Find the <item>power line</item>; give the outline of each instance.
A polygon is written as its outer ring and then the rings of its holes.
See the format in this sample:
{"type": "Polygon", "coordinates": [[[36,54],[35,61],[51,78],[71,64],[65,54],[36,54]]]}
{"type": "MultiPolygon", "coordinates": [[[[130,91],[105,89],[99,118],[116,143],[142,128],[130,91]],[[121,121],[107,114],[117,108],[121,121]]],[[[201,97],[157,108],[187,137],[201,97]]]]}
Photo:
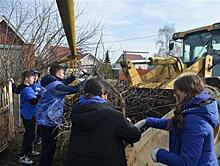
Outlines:
{"type": "Polygon", "coordinates": [[[110,43],[121,42],[125,41],[136,40],[141,39],[155,37],[159,35],[151,35],[149,36],[145,36],[133,38],[129,38],[125,39],[117,40],[105,42],[106,43],[110,43]]]}
{"type": "MultiPolygon", "coordinates": [[[[136,40],[148,38],[155,37],[159,35],[148,35],[150,36],[145,36],[132,38],[128,38],[119,40],[116,40],[104,42],[104,44],[109,43],[123,42],[127,41],[136,40]]],[[[90,43],[87,45],[94,45],[98,43],[96,43],[90,43]]]]}

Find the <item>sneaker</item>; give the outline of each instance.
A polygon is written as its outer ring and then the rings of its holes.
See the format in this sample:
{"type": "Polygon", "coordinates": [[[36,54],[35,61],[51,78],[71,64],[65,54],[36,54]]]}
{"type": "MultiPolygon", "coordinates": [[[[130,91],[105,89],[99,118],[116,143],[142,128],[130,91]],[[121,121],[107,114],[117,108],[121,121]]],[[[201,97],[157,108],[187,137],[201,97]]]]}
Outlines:
{"type": "Polygon", "coordinates": [[[25,155],[19,158],[19,162],[23,164],[30,165],[34,163],[28,156],[25,155]]]}
{"type": "Polygon", "coordinates": [[[33,150],[31,154],[31,155],[36,156],[40,155],[40,152],[35,151],[33,150]]]}

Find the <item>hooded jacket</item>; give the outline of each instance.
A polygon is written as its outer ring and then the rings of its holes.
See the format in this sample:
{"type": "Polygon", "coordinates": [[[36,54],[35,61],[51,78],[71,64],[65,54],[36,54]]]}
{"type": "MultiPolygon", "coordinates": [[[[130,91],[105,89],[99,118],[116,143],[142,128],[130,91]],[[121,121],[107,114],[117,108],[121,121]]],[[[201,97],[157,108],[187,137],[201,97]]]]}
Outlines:
{"type": "Polygon", "coordinates": [[[42,86],[44,87],[44,91],[37,105],[36,112],[36,117],[38,125],[52,126],[55,127],[62,123],[63,115],[63,111],[64,101],[65,95],[69,94],[73,94],[78,92],[80,90],[81,84],[80,84],[76,86],[69,86],[65,85],[60,81],[56,79],[56,77],[50,75],[46,75],[48,76],[43,77],[41,81],[42,86]]]}
{"type": "Polygon", "coordinates": [[[123,140],[128,143],[132,143],[136,142],[140,139],[141,135],[141,131],[135,127],[123,116],[122,112],[118,111],[111,106],[108,102],[100,97],[96,96],[90,98],[86,98],[81,96],[78,103],[73,106],[73,111],[71,117],[72,124],[71,133],[68,151],[66,155],[65,166],[126,166],[126,161],[123,140]]]}
{"type": "MultiPolygon", "coordinates": [[[[217,102],[213,99],[211,99],[207,92],[203,91],[198,95],[193,98],[187,103],[183,107],[182,113],[184,118],[183,128],[179,128],[174,125],[169,134],[170,135],[169,142],[169,151],[164,149],[160,149],[157,154],[157,161],[161,163],[165,164],[169,166],[218,166],[218,164],[214,149],[214,129],[218,124],[219,122],[217,102]],[[207,103],[203,103],[203,101],[208,101],[207,103]]],[[[153,127],[162,129],[166,129],[169,121],[169,119],[146,118],[146,122],[149,127],[153,127]]]]}

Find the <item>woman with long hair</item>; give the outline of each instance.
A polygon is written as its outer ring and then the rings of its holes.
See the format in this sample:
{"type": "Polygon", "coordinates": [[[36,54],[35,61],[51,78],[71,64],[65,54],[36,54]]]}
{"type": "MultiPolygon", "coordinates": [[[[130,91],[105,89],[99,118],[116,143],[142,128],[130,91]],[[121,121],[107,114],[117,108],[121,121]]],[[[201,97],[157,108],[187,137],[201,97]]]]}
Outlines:
{"type": "Polygon", "coordinates": [[[219,122],[218,115],[218,111],[217,102],[211,98],[206,89],[204,83],[200,77],[196,75],[186,75],[176,80],[174,84],[174,94],[176,98],[176,107],[174,111],[174,117],[170,119],[148,118],[138,122],[136,125],[140,128],[146,125],[149,127],[168,130],[169,132],[169,150],[159,148],[152,150],[152,158],[154,162],[159,162],[165,164],[169,166],[218,166],[218,164],[214,149],[214,130],[217,126],[219,122]]]}

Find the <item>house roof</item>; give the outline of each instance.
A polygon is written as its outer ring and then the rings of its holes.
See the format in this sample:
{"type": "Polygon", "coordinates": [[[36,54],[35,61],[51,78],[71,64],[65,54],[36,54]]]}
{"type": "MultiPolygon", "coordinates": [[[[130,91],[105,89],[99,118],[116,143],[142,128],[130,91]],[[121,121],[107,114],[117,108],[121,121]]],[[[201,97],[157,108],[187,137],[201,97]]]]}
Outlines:
{"type": "Polygon", "coordinates": [[[126,54],[127,60],[144,60],[144,59],[141,55],[137,54],[126,54]]]}
{"type": "MultiPolygon", "coordinates": [[[[69,47],[59,46],[50,46],[51,52],[52,56],[58,60],[71,55],[71,53],[69,47]]],[[[81,50],[80,48],[76,48],[77,52],[77,53],[78,60],[80,60],[89,55],[95,57],[92,54],[88,53],[84,53],[80,52],[81,50]]],[[[97,58],[96,60],[99,62],[99,61],[97,58]]]]}
{"type": "MultiPolygon", "coordinates": [[[[51,50],[51,54],[56,57],[60,59],[61,59],[67,56],[70,56],[71,54],[69,47],[59,46],[50,46],[49,49],[51,50]]],[[[84,55],[81,55],[80,50],[80,48],[76,48],[78,55],[81,60],[82,56],[84,57],[84,55]]]]}
{"type": "Polygon", "coordinates": [[[123,56],[126,56],[126,59],[131,61],[138,60],[144,60],[146,59],[139,54],[130,54],[126,53],[128,54],[123,54],[118,58],[119,59],[115,62],[118,63],[122,60],[123,56]]]}
{"type": "Polygon", "coordinates": [[[5,16],[0,16],[0,23],[5,22],[7,26],[9,26],[14,33],[23,41],[21,42],[28,43],[27,41],[18,31],[9,21],[5,16]]]}

